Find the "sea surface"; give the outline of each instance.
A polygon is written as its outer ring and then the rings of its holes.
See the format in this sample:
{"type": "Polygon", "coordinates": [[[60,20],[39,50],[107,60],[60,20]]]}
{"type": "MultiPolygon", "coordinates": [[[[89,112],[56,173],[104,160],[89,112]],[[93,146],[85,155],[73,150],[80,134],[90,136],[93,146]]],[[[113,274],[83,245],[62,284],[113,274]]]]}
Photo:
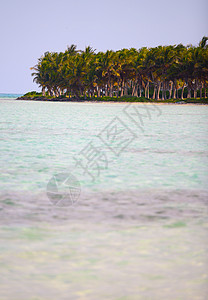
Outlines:
{"type": "Polygon", "coordinates": [[[11,94],[5,93],[0,93],[0,100],[5,99],[5,100],[8,99],[16,99],[16,98],[21,96],[24,94],[19,94],[9,93],[11,94]]]}
{"type": "Polygon", "coordinates": [[[84,300],[113,299],[117,300],[158,299],[207,299],[208,290],[207,213],[208,191],[208,105],[162,105],[107,103],[66,103],[16,100],[10,97],[1,97],[0,102],[1,157],[0,236],[0,299],[75,299],[84,300]]]}

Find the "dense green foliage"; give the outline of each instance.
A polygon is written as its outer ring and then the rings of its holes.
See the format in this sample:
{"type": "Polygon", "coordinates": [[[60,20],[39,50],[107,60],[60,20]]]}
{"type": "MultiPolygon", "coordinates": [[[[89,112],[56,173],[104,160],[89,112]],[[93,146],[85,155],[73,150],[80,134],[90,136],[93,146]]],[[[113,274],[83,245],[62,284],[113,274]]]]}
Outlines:
{"type": "Polygon", "coordinates": [[[35,91],[32,91],[27,93],[23,96],[26,97],[30,97],[30,98],[34,97],[38,97],[42,96],[42,93],[39,93],[35,91]]]}
{"type": "Polygon", "coordinates": [[[161,46],[150,48],[144,47],[138,50],[134,48],[115,51],[110,50],[96,53],[91,47],[87,47],[84,51],[77,50],[75,45],[71,45],[65,52],[47,52],[39,59],[37,65],[33,69],[34,80],[42,89],[42,96],[57,97],[93,98],[112,97],[142,97],[155,100],[180,99],[195,97],[206,98],[208,81],[208,55],[207,36],[203,38],[197,47],[180,45],[161,46]]]}

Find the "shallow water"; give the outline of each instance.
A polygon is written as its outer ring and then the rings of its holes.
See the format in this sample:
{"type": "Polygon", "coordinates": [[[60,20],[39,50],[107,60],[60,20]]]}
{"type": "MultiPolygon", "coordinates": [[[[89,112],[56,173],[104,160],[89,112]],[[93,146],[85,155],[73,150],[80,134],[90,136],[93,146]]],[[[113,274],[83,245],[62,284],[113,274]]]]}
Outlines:
{"type": "Polygon", "coordinates": [[[3,299],[172,299],[206,299],[207,289],[207,205],[208,127],[207,123],[208,107],[203,105],[162,105],[156,106],[137,104],[132,105],[99,103],[59,103],[18,101],[10,100],[0,100],[1,110],[1,185],[0,224],[1,244],[0,248],[1,264],[0,286],[3,299]],[[60,173],[73,174],[81,184],[81,195],[73,205],[67,199],[65,207],[54,206],[46,194],[48,182],[54,175],[60,173]],[[81,160],[88,168],[75,164],[81,160]],[[89,152],[89,145],[93,146],[94,152],[89,152]]]}

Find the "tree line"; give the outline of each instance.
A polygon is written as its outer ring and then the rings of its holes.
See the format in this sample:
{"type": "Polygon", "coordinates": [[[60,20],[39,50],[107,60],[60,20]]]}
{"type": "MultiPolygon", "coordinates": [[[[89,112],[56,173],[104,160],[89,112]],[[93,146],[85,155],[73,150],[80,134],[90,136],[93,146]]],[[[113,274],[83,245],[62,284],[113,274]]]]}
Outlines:
{"type": "Polygon", "coordinates": [[[175,99],[179,98],[179,91],[181,100],[185,97],[190,98],[202,97],[207,98],[208,78],[208,48],[207,43],[208,37],[203,37],[198,46],[189,45],[185,46],[181,44],[177,45],[161,46],[149,48],[145,47],[138,49],[133,48],[127,49],[122,49],[117,51],[109,50],[105,52],[97,52],[90,46],[86,47],[84,51],[78,50],[76,46],[72,45],[64,52],[46,52],[38,61],[36,65],[32,68],[33,72],[34,80],[42,89],[43,96],[59,97],[63,95],[76,98],[83,97],[113,97],[132,96],[158,100],[175,99]]]}

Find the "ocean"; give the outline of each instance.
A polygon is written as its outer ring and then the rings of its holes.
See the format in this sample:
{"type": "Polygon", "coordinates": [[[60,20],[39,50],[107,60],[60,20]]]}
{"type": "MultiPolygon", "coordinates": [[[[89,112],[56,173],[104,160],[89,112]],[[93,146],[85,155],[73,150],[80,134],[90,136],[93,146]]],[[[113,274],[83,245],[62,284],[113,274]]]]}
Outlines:
{"type": "Polygon", "coordinates": [[[9,93],[11,94],[5,93],[0,93],[0,101],[2,99],[6,99],[4,100],[9,99],[15,99],[23,95],[24,94],[19,94],[9,93]]]}
{"type": "Polygon", "coordinates": [[[1,258],[0,287],[2,299],[149,299],[205,299],[208,291],[207,252],[208,147],[208,105],[166,105],[103,103],[69,103],[15,100],[16,95],[4,97],[0,95],[1,117],[1,174],[0,231],[1,239],[0,254],[1,258]]]}

